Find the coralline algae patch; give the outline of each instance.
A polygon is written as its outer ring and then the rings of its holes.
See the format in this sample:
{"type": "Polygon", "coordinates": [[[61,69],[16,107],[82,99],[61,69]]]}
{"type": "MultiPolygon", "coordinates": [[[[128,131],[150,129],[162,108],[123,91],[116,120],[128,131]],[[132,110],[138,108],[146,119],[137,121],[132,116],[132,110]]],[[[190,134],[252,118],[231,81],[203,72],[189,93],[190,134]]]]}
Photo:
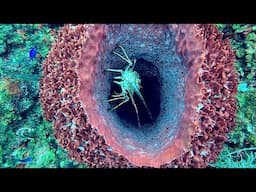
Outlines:
{"type": "Polygon", "coordinates": [[[41,93],[40,97],[43,105],[45,118],[54,122],[55,136],[61,145],[67,149],[71,158],[94,167],[204,167],[210,162],[215,160],[225,141],[227,132],[233,127],[236,107],[234,97],[236,90],[236,76],[233,69],[233,62],[234,56],[228,42],[222,40],[222,36],[213,25],[71,25],[66,25],[59,31],[59,36],[43,66],[43,78],[41,82],[41,93]],[[111,111],[111,104],[107,102],[113,92],[119,90],[113,83],[114,74],[104,71],[108,68],[125,69],[125,62],[112,55],[118,44],[124,47],[130,58],[137,60],[134,70],[139,73],[142,81],[142,91],[153,117],[153,121],[149,120],[139,98],[135,98],[142,121],[141,128],[136,123],[136,115],[130,100],[117,110],[111,111]]]}

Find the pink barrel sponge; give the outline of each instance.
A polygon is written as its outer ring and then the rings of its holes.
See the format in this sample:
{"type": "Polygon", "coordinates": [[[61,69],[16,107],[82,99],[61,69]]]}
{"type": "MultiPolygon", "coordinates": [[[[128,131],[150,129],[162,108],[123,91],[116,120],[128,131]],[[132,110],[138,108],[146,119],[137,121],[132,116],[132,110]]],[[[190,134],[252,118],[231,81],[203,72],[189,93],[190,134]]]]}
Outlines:
{"type": "Polygon", "coordinates": [[[227,133],[235,126],[236,106],[235,96],[237,89],[237,75],[234,69],[234,54],[229,43],[217,29],[214,25],[198,25],[194,24],[178,25],[152,25],[132,24],[118,25],[89,24],[85,25],[66,25],[60,29],[58,37],[52,47],[47,58],[43,64],[43,77],[40,84],[40,98],[46,119],[54,123],[54,134],[60,145],[67,149],[71,159],[92,167],[206,167],[209,162],[215,161],[227,138],[227,133]],[[110,111],[110,103],[106,101],[115,89],[113,82],[113,74],[106,72],[106,68],[116,68],[123,69],[125,64],[112,54],[118,45],[125,47],[130,57],[137,60],[135,69],[142,79],[142,92],[154,118],[154,122],[148,122],[146,116],[143,120],[143,109],[139,108],[142,119],[142,126],[140,129],[133,121],[134,111],[128,104],[115,111],[110,111]]]}

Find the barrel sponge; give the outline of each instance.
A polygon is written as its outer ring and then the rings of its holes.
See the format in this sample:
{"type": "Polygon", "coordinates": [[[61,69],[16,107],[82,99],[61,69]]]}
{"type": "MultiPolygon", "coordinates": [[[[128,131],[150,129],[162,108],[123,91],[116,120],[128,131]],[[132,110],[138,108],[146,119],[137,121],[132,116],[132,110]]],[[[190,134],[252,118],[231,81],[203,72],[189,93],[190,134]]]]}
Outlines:
{"type": "Polygon", "coordinates": [[[227,138],[227,133],[234,127],[236,111],[235,95],[237,90],[237,75],[234,69],[234,53],[231,48],[228,40],[224,39],[222,35],[214,25],[197,25],[191,24],[181,25],[155,25],[131,24],[117,25],[89,24],[85,25],[66,25],[60,29],[57,39],[43,64],[43,77],[40,83],[40,98],[43,108],[44,116],[54,123],[54,134],[60,145],[67,149],[70,158],[91,167],[206,167],[209,162],[215,161],[227,138]],[[142,80],[142,92],[153,116],[153,121],[149,121],[139,99],[135,97],[143,124],[140,128],[136,123],[136,116],[131,102],[122,106],[118,110],[110,111],[111,105],[107,100],[113,91],[119,90],[113,83],[114,74],[104,71],[108,68],[115,68],[124,69],[125,65],[119,58],[114,56],[113,52],[118,45],[122,45],[131,58],[137,60],[134,70],[138,72],[142,80]]]}

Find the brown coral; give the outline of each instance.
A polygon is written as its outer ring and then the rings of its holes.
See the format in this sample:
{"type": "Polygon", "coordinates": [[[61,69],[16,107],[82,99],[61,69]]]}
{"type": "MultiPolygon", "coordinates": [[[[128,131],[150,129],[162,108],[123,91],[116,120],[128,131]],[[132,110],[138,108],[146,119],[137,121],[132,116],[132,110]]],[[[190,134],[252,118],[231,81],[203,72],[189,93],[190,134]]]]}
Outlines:
{"type": "MultiPolygon", "coordinates": [[[[158,150],[151,152],[138,145],[134,139],[123,140],[118,130],[105,115],[101,115],[101,109],[94,94],[94,87],[98,77],[99,55],[107,49],[101,44],[108,31],[108,26],[102,25],[66,25],[60,31],[56,42],[53,46],[43,66],[43,78],[40,85],[41,89],[40,96],[44,111],[44,116],[49,120],[54,122],[55,136],[61,145],[68,150],[70,157],[80,162],[85,163],[92,167],[133,167],[142,166],[165,167],[205,167],[210,162],[216,159],[226,139],[226,134],[234,125],[235,121],[236,105],[234,97],[236,92],[237,78],[233,67],[234,55],[227,40],[223,40],[221,35],[213,25],[174,25],[168,26],[171,33],[175,34],[177,50],[184,59],[184,64],[189,70],[185,77],[185,109],[180,121],[179,128],[176,132],[174,138],[169,140],[158,150]],[[131,150],[128,145],[134,146],[135,150],[131,150]]],[[[156,35],[160,31],[157,27],[153,29],[156,35]]],[[[162,134],[164,138],[164,130],[162,134]]]]}

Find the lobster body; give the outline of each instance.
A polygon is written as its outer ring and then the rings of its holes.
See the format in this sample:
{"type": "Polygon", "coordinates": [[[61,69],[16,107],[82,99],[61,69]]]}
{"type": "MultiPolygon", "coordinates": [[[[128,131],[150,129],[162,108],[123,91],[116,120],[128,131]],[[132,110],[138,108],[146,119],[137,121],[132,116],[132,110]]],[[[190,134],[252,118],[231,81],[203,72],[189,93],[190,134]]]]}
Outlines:
{"type": "Polygon", "coordinates": [[[140,98],[144,105],[151,120],[153,120],[152,115],[147,105],[143,96],[140,91],[141,87],[142,89],[140,76],[134,69],[136,62],[136,58],[132,61],[128,56],[125,50],[122,46],[119,46],[125,55],[123,56],[118,53],[114,51],[113,53],[119,57],[123,60],[128,63],[127,68],[126,66],[125,70],[119,69],[106,69],[106,71],[115,72],[120,73],[120,75],[113,78],[115,79],[113,82],[119,85],[121,89],[121,93],[116,93],[116,92],[111,96],[112,98],[108,100],[110,102],[118,100],[122,100],[119,104],[112,108],[111,110],[115,110],[116,109],[131,99],[133,105],[136,113],[139,128],[141,126],[140,121],[138,110],[137,106],[134,99],[134,93],[140,98]]]}

